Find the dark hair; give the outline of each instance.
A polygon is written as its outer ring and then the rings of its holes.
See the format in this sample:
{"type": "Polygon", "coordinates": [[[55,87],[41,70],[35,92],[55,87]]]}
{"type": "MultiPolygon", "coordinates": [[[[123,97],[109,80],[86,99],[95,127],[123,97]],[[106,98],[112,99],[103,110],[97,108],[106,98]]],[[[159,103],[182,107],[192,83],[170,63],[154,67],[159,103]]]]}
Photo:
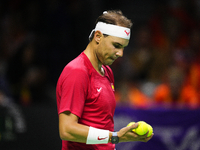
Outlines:
{"type": "MultiPolygon", "coordinates": [[[[131,20],[124,16],[121,10],[109,10],[107,11],[97,18],[96,23],[95,21],[95,26],[98,22],[102,22],[110,24],[117,25],[124,27],[130,28],[132,27],[132,23],[131,20]]],[[[89,39],[91,42],[94,36],[94,31],[89,39]]]]}
{"type": "Polygon", "coordinates": [[[107,12],[102,14],[102,15],[98,17],[95,24],[97,24],[99,22],[105,22],[105,23],[117,25],[125,27],[130,28],[132,27],[132,23],[131,20],[130,20],[123,15],[122,11],[118,10],[108,10],[107,12]]]}

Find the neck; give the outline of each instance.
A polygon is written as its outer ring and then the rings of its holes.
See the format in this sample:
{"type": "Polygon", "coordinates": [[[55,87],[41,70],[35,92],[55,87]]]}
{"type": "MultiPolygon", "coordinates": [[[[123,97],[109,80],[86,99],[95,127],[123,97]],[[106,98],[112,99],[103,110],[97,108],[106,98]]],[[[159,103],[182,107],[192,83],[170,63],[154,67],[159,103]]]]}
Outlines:
{"type": "Polygon", "coordinates": [[[95,46],[91,41],[86,48],[84,52],[89,59],[95,70],[101,74],[102,75],[104,75],[104,72],[102,72],[102,64],[99,60],[96,54],[96,50],[95,52],[96,48],[95,46]]]}

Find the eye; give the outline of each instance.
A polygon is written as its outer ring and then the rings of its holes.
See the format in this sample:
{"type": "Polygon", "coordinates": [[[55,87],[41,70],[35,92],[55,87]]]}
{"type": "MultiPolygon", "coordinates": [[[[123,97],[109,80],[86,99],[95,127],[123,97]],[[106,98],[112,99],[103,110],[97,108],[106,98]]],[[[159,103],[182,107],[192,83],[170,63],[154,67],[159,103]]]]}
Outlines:
{"type": "Polygon", "coordinates": [[[119,49],[123,47],[119,44],[115,43],[112,45],[117,49],[119,49]]]}

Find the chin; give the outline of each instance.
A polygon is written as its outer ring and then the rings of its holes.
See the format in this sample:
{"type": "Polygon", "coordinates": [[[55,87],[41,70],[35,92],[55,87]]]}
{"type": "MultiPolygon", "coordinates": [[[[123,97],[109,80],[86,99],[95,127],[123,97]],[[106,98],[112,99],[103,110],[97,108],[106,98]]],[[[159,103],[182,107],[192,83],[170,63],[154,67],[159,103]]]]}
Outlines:
{"type": "Polygon", "coordinates": [[[107,65],[109,66],[113,64],[113,62],[108,62],[104,64],[107,65]]]}
{"type": "Polygon", "coordinates": [[[106,62],[105,60],[103,64],[105,65],[109,65],[107,66],[114,64],[112,63],[116,60],[110,59],[109,58],[106,62]]]}

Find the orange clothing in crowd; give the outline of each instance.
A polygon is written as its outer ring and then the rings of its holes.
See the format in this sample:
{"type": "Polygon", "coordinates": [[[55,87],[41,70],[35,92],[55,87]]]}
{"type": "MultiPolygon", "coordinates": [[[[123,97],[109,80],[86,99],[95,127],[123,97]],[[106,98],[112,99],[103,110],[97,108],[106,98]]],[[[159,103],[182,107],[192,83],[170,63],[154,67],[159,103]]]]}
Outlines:
{"type": "Polygon", "coordinates": [[[183,86],[177,99],[173,99],[170,87],[166,84],[160,84],[155,90],[154,97],[156,104],[160,104],[162,105],[169,106],[176,105],[178,107],[183,107],[187,108],[194,109],[199,107],[199,100],[198,93],[191,85],[187,85],[183,86]]]}
{"type": "Polygon", "coordinates": [[[151,105],[152,100],[144,94],[138,89],[135,87],[130,87],[125,93],[119,92],[121,91],[116,91],[115,94],[115,96],[117,103],[121,104],[122,103],[128,104],[130,106],[136,108],[145,109],[150,107],[151,105]]]}
{"type": "Polygon", "coordinates": [[[128,95],[130,102],[131,105],[137,108],[144,108],[142,109],[148,108],[151,104],[151,99],[149,98],[143,93],[138,89],[134,87],[132,88],[131,88],[128,94],[128,95]]]}
{"type": "Polygon", "coordinates": [[[192,85],[195,89],[199,91],[200,89],[200,64],[196,63],[193,63],[190,68],[190,71],[187,79],[187,83],[192,85]]]}

